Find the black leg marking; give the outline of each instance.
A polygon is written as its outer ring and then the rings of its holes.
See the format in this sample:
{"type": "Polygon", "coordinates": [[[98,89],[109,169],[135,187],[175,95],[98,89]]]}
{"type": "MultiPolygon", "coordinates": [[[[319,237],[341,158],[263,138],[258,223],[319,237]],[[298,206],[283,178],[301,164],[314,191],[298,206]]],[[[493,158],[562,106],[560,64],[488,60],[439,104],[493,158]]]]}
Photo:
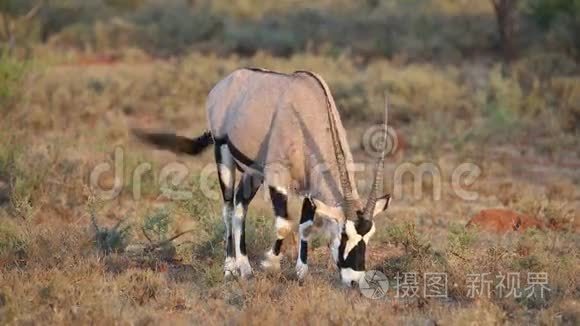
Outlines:
{"type": "Polygon", "coordinates": [[[303,202],[300,223],[300,240],[301,240],[299,252],[299,258],[303,264],[307,264],[308,237],[312,223],[313,223],[315,212],[315,208],[309,198],[305,198],[303,202]]]}
{"type": "Polygon", "coordinates": [[[303,202],[303,206],[302,207],[300,224],[302,224],[309,221],[313,221],[315,212],[315,208],[312,203],[310,199],[306,198],[305,198],[303,202]]]}
{"type": "Polygon", "coordinates": [[[296,267],[297,276],[300,281],[304,280],[308,272],[307,258],[308,254],[308,242],[309,236],[313,222],[315,212],[315,208],[309,198],[305,198],[303,203],[300,222],[299,229],[300,239],[300,243],[297,262],[296,267]]]}
{"type": "Polygon", "coordinates": [[[235,174],[235,170],[232,159],[224,156],[224,154],[228,156],[227,152],[221,152],[227,147],[224,141],[218,139],[214,148],[215,159],[218,171],[218,178],[224,203],[223,212],[223,218],[226,229],[224,237],[225,243],[226,259],[235,257],[234,242],[232,227],[231,214],[233,213],[234,205],[233,199],[235,174]],[[227,173],[229,175],[223,175],[227,173]]]}
{"type": "Polygon", "coordinates": [[[262,263],[262,266],[266,269],[272,271],[278,271],[280,268],[280,255],[284,239],[290,234],[292,233],[292,225],[288,219],[288,208],[287,210],[288,200],[287,195],[283,190],[270,186],[269,191],[273,209],[275,216],[275,223],[276,239],[272,247],[265,255],[265,259],[262,263]]]}
{"type": "Polygon", "coordinates": [[[269,191],[273,206],[274,212],[276,217],[281,217],[286,218],[288,217],[287,208],[287,195],[279,191],[275,188],[273,187],[269,187],[269,191]]]}
{"type": "Polygon", "coordinates": [[[280,254],[283,241],[287,235],[291,232],[290,223],[288,220],[288,199],[286,194],[278,190],[274,187],[269,186],[269,191],[271,199],[276,220],[275,224],[276,228],[276,233],[277,239],[274,244],[272,249],[272,253],[276,256],[280,254]]]}
{"type": "Polygon", "coordinates": [[[245,227],[246,223],[245,218],[242,222],[241,234],[240,241],[240,253],[245,256],[247,255],[246,247],[245,234],[245,227]]]}
{"type": "Polygon", "coordinates": [[[277,256],[280,254],[283,242],[283,239],[277,239],[274,244],[273,249],[273,254],[277,256]]]}
{"type": "Polygon", "coordinates": [[[254,197],[258,190],[263,180],[261,176],[248,174],[244,174],[241,179],[236,192],[235,199],[236,210],[238,209],[238,205],[242,205],[242,209],[241,216],[235,217],[241,219],[240,223],[241,222],[239,246],[240,253],[245,256],[247,254],[246,250],[245,235],[245,226],[246,224],[245,217],[249,204],[254,197]]]}
{"type": "Polygon", "coordinates": [[[227,240],[226,243],[226,257],[234,257],[235,255],[234,246],[233,235],[231,232],[227,232],[230,233],[226,235],[227,240]]]}
{"type": "Polygon", "coordinates": [[[305,264],[307,263],[308,253],[308,242],[304,240],[301,240],[300,251],[300,260],[305,264]]]}

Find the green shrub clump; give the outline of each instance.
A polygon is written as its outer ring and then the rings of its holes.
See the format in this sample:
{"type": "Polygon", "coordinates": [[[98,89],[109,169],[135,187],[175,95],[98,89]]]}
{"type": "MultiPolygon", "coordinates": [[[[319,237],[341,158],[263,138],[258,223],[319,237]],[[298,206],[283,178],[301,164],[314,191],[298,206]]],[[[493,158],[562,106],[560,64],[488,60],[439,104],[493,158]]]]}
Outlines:
{"type": "Polygon", "coordinates": [[[19,60],[6,53],[0,53],[0,109],[4,109],[8,107],[17,96],[20,90],[20,86],[26,72],[27,64],[26,62],[19,60]]]}

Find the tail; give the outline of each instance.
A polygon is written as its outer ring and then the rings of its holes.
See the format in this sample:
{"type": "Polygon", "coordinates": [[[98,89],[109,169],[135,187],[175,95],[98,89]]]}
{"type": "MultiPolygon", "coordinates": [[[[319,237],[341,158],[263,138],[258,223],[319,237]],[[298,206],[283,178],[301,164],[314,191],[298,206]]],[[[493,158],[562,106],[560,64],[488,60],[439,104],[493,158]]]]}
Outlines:
{"type": "Polygon", "coordinates": [[[213,144],[214,140],[210,131],[206,130],[201,136],[193,139],[176,135],[171,133],[156,133],[148,132],[138,129],[133,129],[132,133],[143,142],[150,144],[160,149],[168,150],[178,154],[182,154],[197,155],[203,152],[208,146],[213,144]]]}

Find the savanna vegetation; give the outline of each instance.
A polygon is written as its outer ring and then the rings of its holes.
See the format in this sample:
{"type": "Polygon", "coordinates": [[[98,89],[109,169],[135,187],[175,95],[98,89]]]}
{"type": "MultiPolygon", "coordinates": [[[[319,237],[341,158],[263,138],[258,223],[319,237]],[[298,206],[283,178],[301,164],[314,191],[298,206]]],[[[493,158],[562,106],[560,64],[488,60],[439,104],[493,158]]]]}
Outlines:
{"type": "MultiPolygon", "coordinates": [[[[506,0],[346,1],[340,0],[306,1],[79,0],[0,0],[0,324],[233,324],[287,322],[318,324],[366,323],[373,324],[578,324],[580,317],[579,253],[580,159],[580,2],[576,0],[506,0]],[[263,191],[250,208],[247,229],[248,250],[256,275],[251,281],[223,281],[223,230],[220,201],[205,194],[218,188],[215,178],[200,182],[213,161],[211,150],[197,158],[182,157],[145,147],[130,136],[131,127],[173,131],[189,136],[198,134],[206,127],[205,98],[212,86],[236,67],[255,66],[286,72],[302,69],[317,71],[329,84],[346,128],[356,161],[370,162],[363,138],[368,128],[382,121],[383,95],[390,96],[390,125],[397,130],[399,149],[386,163],[386,187],[393,189],[398,165],[431,163],[441,172],[441,197],[434,196],[436,177],[425,177],[420,184],[425,196],[413,197],[414,179],[402,178],[402,193],[394,199],[388,211],[377,219],[378,230],[369,247],[367,268],[381,271],[391,280],[405,273],[418,273],[421,287],[424,273],[440,272],[448,275],[448,298],[426,298],[425,294],[397,299],[394,281],[385,298],[374,300],[340,286],[323,236],[313,239],[309,279],[301,286],[294,275],[295,243],[287,240],[281,275],[270,275],[259,270],[259,261],[274,239],[272,211],[263,191]],[[520,272],[523,288],[528,273],[547,273],[549,289],[544,297],[503,297],[493,285],[489,295],[469,296],[468,274],[488,273],[490,277],[520,272]],[[549,227],[499,235],[463,227],[481,208],[502,207],[535,217],[549,227]],[[453,169],[465,162],[477,164],[482,174],[467,187],[478,195],[473,201],[459,198],[450,185],[453,169]],[[91,173],[105,162],[112,168],[96,181],[103,189],[111,189],[121,174],[120,193],[111,200],[91,186],[91,173]],[[163,166],[179,163],[188,168],[187,178],[178,184],[161,185],[163,166]],[[184,190],[190,195],[180,200],[168,200],[167,190],[184,190]],[[134,171],[147,163],[136,194],[134,171]]],[[[291,217],[299,215],[299,200],[292,200],[291,217]]],[[[368,185],[361,181],[359,190],[366,193],[368,185]]]]}

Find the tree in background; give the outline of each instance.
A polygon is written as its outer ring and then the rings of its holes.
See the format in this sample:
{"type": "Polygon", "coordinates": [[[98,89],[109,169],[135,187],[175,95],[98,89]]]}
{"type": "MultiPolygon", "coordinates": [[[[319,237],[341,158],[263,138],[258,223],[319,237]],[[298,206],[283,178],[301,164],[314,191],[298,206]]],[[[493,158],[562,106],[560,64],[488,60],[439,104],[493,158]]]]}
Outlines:
{"type": "Polygon", "coordinates": [[[7,54],[11,53],[15,46],[17,41],[17,35],[26,35],[32,31],[29,23],[38,13],[44,4],[44,0],[3,0],[0,4],[0,40],[3,44],[0,48],[2,50],[7,54]]]}
{"type": "Polygon", "coordinates": [[[491,0],[493,5],[497,22],[500,41],[500,45],[502,50],[503,56],[506,61],[514,59],[516,55],[514,41],[515,43],[515,34],[517,26],[517,9],[519,0],[491,0]]]}

